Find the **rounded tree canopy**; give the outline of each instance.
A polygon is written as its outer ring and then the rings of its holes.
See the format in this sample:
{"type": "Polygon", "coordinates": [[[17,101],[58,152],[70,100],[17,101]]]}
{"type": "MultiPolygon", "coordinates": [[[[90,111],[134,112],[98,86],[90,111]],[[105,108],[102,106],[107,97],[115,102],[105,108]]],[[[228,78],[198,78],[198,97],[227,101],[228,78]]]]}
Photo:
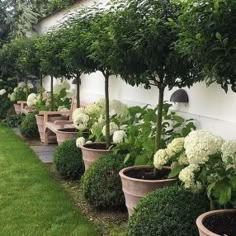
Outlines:
{"type": "Polygon", "coordinates": [[[180,5],[171,0],[147,0],[143,1],[135,0],[131,0],[127,1],[118,1],[117,6],[115,21],[112,26],[114,36],[116,45],[116,52],[115,50],[117,61],[115,66],[114,64],[114,71],[122,76],[126,81],[132,85],[138,85],[142,82],[148,89],[152,84],[158,87],[162,86],[171,88],[175,86],[191,86],[194,82],[198,80],[197,76],[197,70],[187,61],[186,57],[182,56],[176,51],[175,46],[178,36],[176,26],[176,22],[180,12],[180,5]]]}
{"type": "Polygon", "coordinates": [[[189,58],[195,66],[200,67],[201,77],[206,80],[208,84],[215,82],[221,85],[224,90],[227,91],[229,86],[236,92],[236,0],[190,0],[182,3],[182,12],[179,18],[179,25],[180,37],[177,44],[178,50],[185,56],[189,57],[189,58]]]}

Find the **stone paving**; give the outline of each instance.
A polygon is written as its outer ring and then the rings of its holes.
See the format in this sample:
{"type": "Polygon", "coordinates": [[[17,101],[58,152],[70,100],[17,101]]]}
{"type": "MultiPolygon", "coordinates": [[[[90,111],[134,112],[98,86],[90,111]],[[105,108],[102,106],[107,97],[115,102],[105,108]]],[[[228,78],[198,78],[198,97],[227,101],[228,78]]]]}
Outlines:
{"type": "MultiPolygon", "coordinates": [[[[26,140],[27,142],[30,146],[32,150],[36,153],[39,158],[43,163],[48,164],[52,163],[53,159],[53,154],[57,146],[58,145],[48,145],[46,146],[39,141],[37,140],[26,140]]],[[[23,138],[22,136],[19,130],[20,129],[13,129],[15,133],[23,139],[25,140],[24,136],[23,138]]]]}

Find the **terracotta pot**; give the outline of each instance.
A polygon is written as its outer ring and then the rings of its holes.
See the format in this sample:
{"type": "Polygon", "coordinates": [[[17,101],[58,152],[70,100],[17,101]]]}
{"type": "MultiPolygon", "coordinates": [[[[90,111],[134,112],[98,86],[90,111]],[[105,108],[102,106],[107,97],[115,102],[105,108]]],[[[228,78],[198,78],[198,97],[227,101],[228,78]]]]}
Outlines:
{"type": "MultiPolygon", "coordinates": [[[[131,167],[125,168],[120,171],[119,174],[121,178],[123,191],[125,196],[126,206],[128,210],[129,216],[131,216],[135,208],[139,201],[149,193],[159,188],[165,187],[173,184],[178,180],[176,179],[169,179],[153,180],[149,180],[141,179],[130,177],[128,176],[130,172],[137,171],[141,171],[146,170],[151,172],[153,169],[153,167],[147,166],[133,166],[131,167]]],[[[168,167],[165,167],[162,169],[167,171],[171,169],[168,167]]]]}
{"type": "Polygon", "coordinates": [[[21,105],[19,104],[14,104],[15,113],[17,114],[21,114],[21,105]]]}
{"type": "Polygon", "coordinates": [[[82,155],[85,166],[85,170],[87,170],[95,161],[101,157],[110,153],[110,150],[106,149],[106,144],[104,143],[92,143],[90,144],[85,144],[85,145],[81,147],[82,155]]]}
{"type": "MultiPolygon", "coordinates": [[[[36,115],[36,120],[40,137],[41,142],[44,143],[44,131],[45,133],[44,126],[44,116],[42,115],[36,115]]],[[[49,130],[49,134],[48,143],[52,144],[53,143],[57,143],[57,141],[56,134],[49,130]]],[[[61,116],[49,116],[48,120],[51,122],[53,122],[57,120],[62,120],[66,119],[65,117],[61,116]]]]}
{"type": "MultiPolygon", "coordinates": [[[[207,228],[204,224],[205,221],[211,217],[215,216],[226,215],[230,215],[230,219],[232,213],[232,218],[234,217],[235,219],[236,215],[236,209],[231,209],[229,210],[220,210],[210,211],[203,214],[198,217],[196,221],[197,226],[199,231],[199,235],[202,236],[216,236],[227,235],[231,236],[232,234],[227,234],[227,232],[219,232],[219,234],[217,234],[217,232],[213,232],[207,228]]],[[[225,226],[226,230],[229,230],[229,226],[227,226],[227,221],[225,224],[224,222],[224,228],[225,226]]],[[[221,223],[220,223],[216,225],[221,227],[223,225],[222,221],[221,223]]],[[[234,233],[233,235],[235,235],[235,231],[234,233]]],[[[215,230],[217,231],[217,229],[215,230]]],[[[236,229],[236,226],[235,227],[236,229]]]]}
{"type": "Polygon", "coordinates": [[[68,140],[72,140],[77,138],[78,134],[78,130],[77,130],[74,128],[66,128],[62,129],[59,129],[56,134],[57,140],[58,145],[59,145],[65,141],[68,140]]]}

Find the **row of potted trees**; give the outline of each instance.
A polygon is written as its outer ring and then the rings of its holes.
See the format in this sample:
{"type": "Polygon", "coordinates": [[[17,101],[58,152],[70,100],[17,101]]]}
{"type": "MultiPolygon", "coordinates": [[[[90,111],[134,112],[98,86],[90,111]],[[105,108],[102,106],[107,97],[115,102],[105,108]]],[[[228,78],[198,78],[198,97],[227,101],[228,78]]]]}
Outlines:
{"type": "MultiPolygon", "coordinates": [[[[99,70],[103,73],[105,80],[105,101],[104,110],[105,126],[104,130],[106,145],[105,152],[110,150],[112,131],[113,127],[109,101],[109,75],[120,75],[128,83],[132,85],[143,84],[147,89],[154,85],[159,91],[159,104],[157,110],[149,116],[154,117],[155,129],[151,136],[152,141],[149,146],[151,151],[139,156],[138,160],[149,159],[143,164],[150,164],[154,153],[162,148],[163,128],[164,92],[166,88],[189,86],[198,81],[205,80],[209,83],[216,81],[227,91],[230,85],[234,91],[235,83],[234,56],[235,38],[231,23],[235,9],[235,2],[231,0],[216,3],[212,0],[206,2],[194,0],[180,3],[168,0],[160,1],[151,0],[142,2],[135,0],[129,0],[128,3],[122,0],[103,9],[96,6],[83,10],[76,16],[71,18],[56,31],[42,37],[35,39],[37,51],[34,55],[38,56],[35,64],[39,75],[51,75],[51,91],[53,95],[53,77],[65,76],[69,78],[76,75],[79,96],[80,74],[99,70]]],[[[81,109],[76,119],[83,124],[90,121],[90,117],[81,109]]],[[[17,71],[19,75],[28,70],[20,70],[17,65],[17,71]]],[[[101,145],[94,145],[95,149],[101,151],[101,145]]],[[[0,56],[5,54],[7,46],[1,51],[0,56]]],[[[54,102],[52,98],[51,109],[54,110],[54,102]]]]}

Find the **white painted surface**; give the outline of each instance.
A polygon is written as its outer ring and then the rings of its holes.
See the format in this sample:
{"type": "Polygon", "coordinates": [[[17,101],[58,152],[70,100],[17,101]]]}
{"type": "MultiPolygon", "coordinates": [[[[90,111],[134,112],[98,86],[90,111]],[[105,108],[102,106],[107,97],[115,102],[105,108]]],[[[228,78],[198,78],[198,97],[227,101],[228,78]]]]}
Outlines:
{"type": "MultiPolygon", "coordinates": [[[[184,116],[189,118],[193,118],[197,120],[198,128],[202,128],[210,130],[215,133],[222,136],[226,139],[236,139],[236,93],[229,91],[227,95],[220,87],[219,85],[211,85],[208,89],[204,83],[199,83],[194,85],[191,89],[186,89],[189,96],[189,105],[174,104],[172,108],[184,116]]],[[[112,77],[110,80],[110,99],[117,99],[132,105],[143,105],[147,104],[156,105],[158,98],[158,91],[155,87],[150,90],[146,90],[141,87],[132,87],[124,83],[120,78],[112,77]]],[[[82,75],[81,100],[85,102],[92,102],[104,96],[104,79],[101,73],[97,72],[89,75],[82,75]]],[[[42,34],[48,31],[48,30],[64,20],[68,14],[68,11],[63,11],[47,18],[40,22],[38,26],[38,32],[42,34]]],[[[74,5],[69,12],[74,12],[80,8],[86,6],[93,4],[93,1],[89,0],[85,0],[74,5]]],[[[172,91],[166,91],[165,96],[165,100],[168,101],[171,95],[176,89],[172,91]]],[[[48,78],[45,78],[44,83],[46,89],[50,90],[49,82],[48,78]]],[[[105,4],[109,0],[99,0],[105,4]]],[[[75,85],[71,87],[75,90],[75,85]]]]}

